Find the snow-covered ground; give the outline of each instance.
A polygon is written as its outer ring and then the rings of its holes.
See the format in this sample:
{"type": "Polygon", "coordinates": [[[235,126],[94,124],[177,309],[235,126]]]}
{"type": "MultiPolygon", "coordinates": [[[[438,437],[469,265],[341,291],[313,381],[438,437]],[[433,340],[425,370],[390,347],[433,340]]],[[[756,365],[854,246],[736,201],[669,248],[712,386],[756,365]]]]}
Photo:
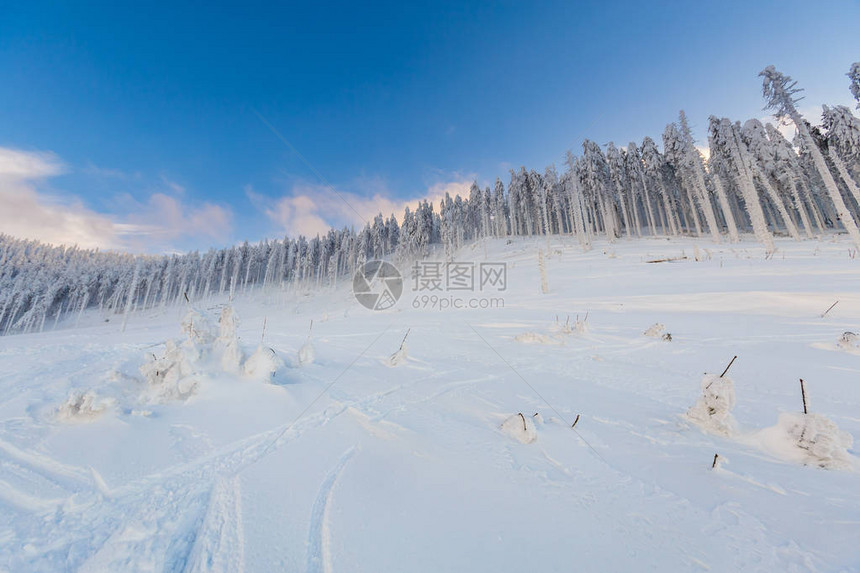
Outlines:
{"type": "Polygon", "coordinates": [[[77,327],[0,339],[0,571],[633,571],[833,571],[860,570],[860,466],[849,437],[860,435],[860,339],[843,338],[845,331],[860,332],[860,267],[844,237],[798,242],[781,238],[772,257],[752,243],[715,245],[693,239],[646,239],[597,244],[584,254],[573,238],[481,242],[458,253],[457,260],[507,263],[507,291],[468,295],[504,298],[503,309],[415,309],[411,280],[395,309],[373,312],[358,305],[347,286],[303,292],[259,292],[233,302],[238,319],[238,349],[229,324],[218,331],[224,299],[199,303],[197,317],[178,307],[133,315],[122,332],[122,318],[88,314],[77,327]],[[810,415],[804,417],[799,379],[804,379],[810,415]],[[183,343],[182,319],[197,341],[183,343]],[[538,269],[539,250],[543,252],[545,278],[538,269]],[[408,330],[405,350],[392,360],[408,330]]]}

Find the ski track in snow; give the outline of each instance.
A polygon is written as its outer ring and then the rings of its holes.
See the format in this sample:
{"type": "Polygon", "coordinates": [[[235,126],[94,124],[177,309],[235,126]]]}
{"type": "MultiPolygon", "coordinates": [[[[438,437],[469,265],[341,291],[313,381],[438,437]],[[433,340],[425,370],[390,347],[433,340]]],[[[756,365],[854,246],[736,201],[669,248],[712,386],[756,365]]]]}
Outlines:
{"type": "Polygon", "coordinates": [[[353,446],[342,454],[336,466],[332,468],[322,483],[313,506],[308,536],[307,573],[332,573],[333,569],[332,563],[331,542],[330,509],[333,490],[346,465],[358,450],[353,446]]]}

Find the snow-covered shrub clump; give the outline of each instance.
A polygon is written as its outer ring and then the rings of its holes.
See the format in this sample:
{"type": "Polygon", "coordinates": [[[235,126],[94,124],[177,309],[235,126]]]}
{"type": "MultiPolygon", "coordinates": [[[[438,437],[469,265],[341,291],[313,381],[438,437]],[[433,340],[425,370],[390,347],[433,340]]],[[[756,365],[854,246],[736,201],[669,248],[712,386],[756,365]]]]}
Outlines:
{"type": "Polygon", "coordinates": [[[582,335],[588,333],[587,319],[587,315],[581,320],[577,314],[576,320],[572,326],[569,315],[564,323],[560,322],[557,316],[554,323],[550,326],[548,334],[532,331],[528,331],[515,336],[515,340],[522,343],[531,344],[560,345],[565,344],[569,338],[576,334],[582,335]]]}
{"type": "Polygon", "coordinates": [[[558,336],[550,336],[531,331],[516,335],[515,340],[518,342],[529,344],[542,344],[557,345],[563,343],[563,339],[558,336]]]}
{"type": "Polygon", "coordinates": [[[502,424],[501,428],[504,433],[520,442],[524,444],[532,443],[537,440],[537,433],[532,416],[524,416],[522,412],[508,417],[502,424]]]}
{"type": "Polygon", "coordinates": [[[308,336],[304,345],[299,349],[297,357],[298,359],[298,364],[301,366],[309,365],[313,363],[315,359],[315,350],[311,342],[313,323],[311,320],[308,336]]]}
{"type": "Polygon", "coordinates": [[[828,469],[849,469],[852,465],[852,458],[848,451],[853,446],[853,438],[850,434],[839,429],[835,423],[824,415],[813,413],[808,414],[798,413],[781,413],[775,426],[761,431],[760,436],[767,448],[807,465],[812,465],[828,469]]]}
{"type": "Polygon", "coordinates": [[[298,354],[298,361],[301,366],[309,365],[313,363],[315,359],[315,351],[313,345],[308,341],[299,349],[298,354]]]}
{"type": "Polygon", "coordinates": [[[214,343],[215,352],[219,355],[222,369],[226,372],[231,373],[238,373],[243,359],[243,354],[239,344],[237,332],[239,321],[238,316],[231,306],[226,306],[222,310],[219,320],[219,334],[214,343]]]}
{"type": "Polygon", "coordinates": [[[260,345],[254,354],[246,359],[243,369],[245,375],[251,378],[261,380],[270,381],[277,372],[285,366],[283,362],[274,349],[260,345]]]}
{"type": "Polygon", "coordinates": [[[837,342],[838,347],[843,350],[853,351],[860,350],[860,335],[849,331],[847,331],[842,334],[837,342]]]}
{"type": "Polygon", "coordinates": [[[155,402],[174,399],[185,399],[195,393],[199,384],[195,364],[200,354],[198,347],[191,342],[180,345],[173,340],[167,340],[164,354],[160,357],[150,354],[150,359],[140,367],[140,371],[149,386],[149,399],[155,402]]]}
{"type": "Polygon", "coordinates": [[[84,392],[78,391],[73,391],[68,398],[57,410],[56,416],[58,420],[69,422],[83,422],[92,421],[103,413],[109,404],[110,400],[101,400],[91,391],[84,392]]]}
{"type": "Polygon", "coordinates": [[[194,308],[190,308],[182,320],[181,324],[182,330],[192,344],[199,346],[206,346],[212,343],[214,336],[214,332],[212,326],[203,314],[194,308]]]}
{"type": "Polygon", "coordinates": [[[701,382],[702,394],[694,405],[686,414],[687,418],[704,430],[718,435],[731,436],[735,431],[736,423],[730,412],[735,404],[735,395],[733,383],[730,378],[716,375],[705,375],[701,382]]]}
{"type": "Polygon", "coordinates": [[[555,333],[562,335],[569,335],[573,334],[573,330],[570,321],[570,317],[568,316],[564,323],[561,323],[557,317],[554,325],[551,330],[555,333]]]}
{"type": "Polygon", "coordinates": [[[399,349],[390,356],[388,360],[388,365],[393,366],[397,366],[402,363],[406,361],[408,357],[408,348],[404,340],[399,349]]]}
{"type": "Polygon", "coordinates": [[[665,326],[660,323],[655,323],[646,330],[643,334],[648,337],[656,338],[660,338],[665,330],[665,326]]]}

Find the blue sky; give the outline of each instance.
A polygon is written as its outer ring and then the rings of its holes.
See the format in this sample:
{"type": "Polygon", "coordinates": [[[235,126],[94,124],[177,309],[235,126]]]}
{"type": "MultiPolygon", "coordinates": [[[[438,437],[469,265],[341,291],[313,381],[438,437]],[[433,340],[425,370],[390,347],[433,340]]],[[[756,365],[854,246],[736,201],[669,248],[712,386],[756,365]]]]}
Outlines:
{"type": "Polygon", "coordinates": [[[566,150],[578,151],[583,137],[622,145],[649,135],[658,140],[664,126],[685,109],[701,141],[709,113],[739,119],[763,116],[758,72],[770,63],[796,78],[806,90],[805,106],[852,102],[845,73],[860,56],[860,2],[569,2],[461,2],[267,4],[246,3],[231,8],[169,3],[147,7],[32,3],[0,9],[0,231],[81,245],[155,252],[215,246],[361,222],[323,183],[315,170],[366,217],[377,209],[400,209],[408,202],[466,188],[473,178],[486,185],[519,165],[542,169],[552,162],[561,167],[566,150]],[[260,117],[265,118],[306,160],[275,135],[260,117]]]}

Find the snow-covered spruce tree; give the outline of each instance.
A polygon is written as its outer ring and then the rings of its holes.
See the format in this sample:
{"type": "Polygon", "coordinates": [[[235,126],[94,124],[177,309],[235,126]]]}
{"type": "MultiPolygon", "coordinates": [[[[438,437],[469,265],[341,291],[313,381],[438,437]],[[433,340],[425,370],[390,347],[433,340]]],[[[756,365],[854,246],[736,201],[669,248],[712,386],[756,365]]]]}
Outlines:
{"type": "Polygon", "coordinates": [[[620,236],[620,223],[613,198],[609,192],[608,169],[606,158],[596,143],[586,139],[583,143],[584,152],[582,160],[577,163],[577,174],[583,187],[588,202],[596,207],[592,211],[596,219],[595,232],[603,231],[611,241],[620,236]]]}
{"type": "Polygon", "coordinates": [[[569,209],[569,219],[582,249],[586,250],[590,249],[591,243],[591,238],[590,227],[586,224],[587,218],[585,211],[585,203],[582,190],[579,179],[576,175],[576,158],[568,151],[567,158],[568,169],[562,177],[562,185],[566,192],[569,209]]]}
{"type": "Polygon", "coordinates": [[[663,225],[664,233],[670,232],[674,236],[678,235],[681,228],[678,214],[671,196],[667,188],[663,179],[663,166],[665,162],[663,157],[660,153],[655,142],[651,138],[646,136],[643,140],[642,149],[642,156],[646,177],[655,183],[658,189],[662,201],[663,211],[663,225]]]}
{"type": "Polygon", "coordinates": [[[506,211],[506,195],[504,185],[501,180],[497,177],[494,187],[492,199],[492,213],[493,229],[496,237],[502,237],[507,236],[509,232],[508,221],[508,217],[506,211]]]}
{"type": "Polygon", "coordinates": [[[703,231],[699,216],[699,210],[704,214],[706,224],[715,242],[721,242],[720,230],[713,207],[704,180],[704,169],[701,156],[695,146],[683,111],[680,111],[680,124],[669,124],[663,134],[665,155],[667,160],[675,171],[682,189],[686,192],[690,207],[690,211],[698,236],[703,231]]]}
{"type": "Polygon", "coordinates": [[[794,123],[799,137],[805,142],[813,160],[816,169],[822,180],[835,207],[838,218],[856,246],[860,249],[860,231],[842,196],[821,152],[815,142],[805,122],[796,107],[797,99],[794,95],[801,91],[790,77],[777,71],[774,66],[768,66],[760,74],[763,79],[763,94],[767,102],[766,108],[773,110],[775,117],[782,121],[789,119],[794,123]]]}
{"type": "Polygon", "coordinates": [[[566,232],[565,225],[565,215],[567,211],[564,202],[564,196],[561,190],[557,173],[554,164],[546,168],[542,181],[544,192],[547,197],[548,219],[550,228],[548,233],[562,234],[566,232]]]}
{"type": "Polygon", "coordinates": [[[851,191],[853,197],[859,204],[857,183],[860,179],[860,119],[854,116],[848,108],[844,106],[829,107],[825,105],[822,113],[823,127],[826,131],[826,147],[830,158],[842,179],[851,191]]]}
{"type": "MultiPolygon", "coordinates": [[[[756,120],[750,120],[738,131],[745,146],[741,146],[741,153],[749,153],[752,157],[747,162],[756,182],[763,188],[772,205],[778,212],[785,228],[793,238],[799,239],[798,230],[785,204],[790,204],[790,197],[785,193],[780,194],[772,184],[767,174],[772,157],[771,145],[762,124],[756,120]]],[[[808,220],[804,213],[803,220],[807,233],[810,238],[811,234],[808,227],[808,220]]],[[[802,206],[798,204],[798,209],[802,206]]]]}
{"type": "Polygon", "coordinates": [[[688,163],[689,159],[683,137],[675,124],[668,124],[663,134],[664,150],[664,156],[667,163],[672,169],[686,198],[681,197],[676,204],[685,220],[692,219],[696,235],[702,236],[702,228],[695,197],[698,191],[694,184],[688,169],[688,163]]]}
{"type": "Polygon", "coordinates": [[[860,109],[860,62],[856,62],[852,64],[848,74],[850,81],[850,90],[852,94],[857,102],[857,108],[860,109]]]}
{"type": "Polygon", "coordinates": [[[627,178],[625,160],[622,154],[611,141],[607,146],[606,157],[611,188],[610,194],[618,197],[623,224],[626,236],[631,238],[633,230],[633,223],[629,203],[627,199],[626,184],[627,178]]]}
{"type": "MultiPolygon", "coordinates": [[[[707,174],[702,155],[697,148],[687,121],[685,113],[682,109],[679,113],[679,123],[689,157],[689,164],[695,185],[699,191],[698,195],[702,204],[705,217],[715,241],[719,243],[721,239],[720,230],[718,219],[719,212],[712,203],[706,181],[707,174]]],[[[730,212],[724,214],[723,218],[726,222],[728,227],[733,230],[732,236],[737,236],[735,224],[730,212]]],[[[718,198],[721,208],[728,208],[727,198],[719,194],[718,198]]]]}
{"type": "Polygon", "coordinates": [[[656,234],[656,222],[653,206],[651,202],[651,195],[648,183],[645,176],[645,172],[642,158],[638,148],[635,142],[629,142],[627,150],[627,172],[633,186],[637,191],[634,195],[634,197],[638,196],[644,206],[644,210],[649,231],[652,236],[656,234]]]}
{"type": "Polygon", "coordinates": [[[709,144],[712,158],[716,155],[720,155],[726,170],[734,180],[735,185],[741,192],[755,236],[765,247],[769,254],[775,250],[772,233],[768,230],[765,217],[748,163],[749,159],[742,152],[743,143],[738,132],[739,127],[726,118],[719,119],[711,115],[709,122],[709,144]]]}
{"type": "Polygon", "coordinates": [[[792,185],[798,189],[804,205],[816,227],[821,232],[825,227],[823,211],[830,203],[829,199],[822,197],[818,190],[811,187],[808,176],[800,162],[797,152],[789,141],[769,122],[765,127],[768,137],[772,144],[775,155],[775,175],[778,179],[790,181],[792,185]]]}

